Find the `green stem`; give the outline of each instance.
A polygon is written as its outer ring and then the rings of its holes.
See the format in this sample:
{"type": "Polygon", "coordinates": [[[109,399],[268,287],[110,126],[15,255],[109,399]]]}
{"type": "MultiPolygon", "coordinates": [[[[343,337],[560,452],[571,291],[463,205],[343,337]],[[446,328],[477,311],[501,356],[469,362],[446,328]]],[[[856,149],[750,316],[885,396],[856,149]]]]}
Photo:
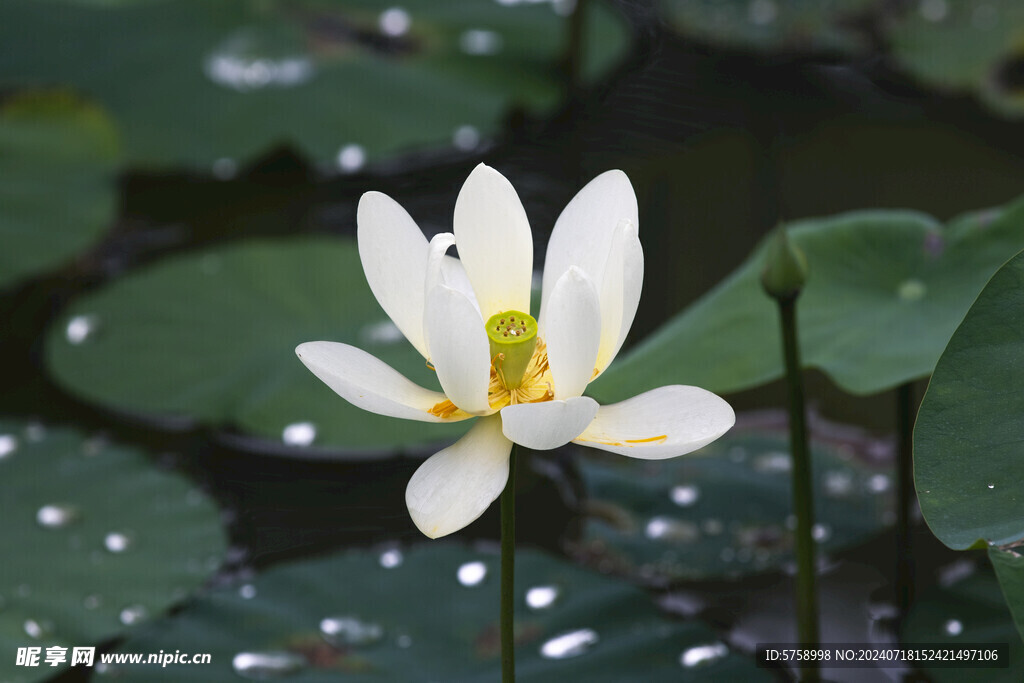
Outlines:
{"type": "Polygon", "coordinates": [[[914,596],[914,571],[911,532],[911,517],[916,498],[913,476],[913,458],[914,391],[912,383],[904,383],[897,388],[897,425],[899,442],[897,456],[898,504],[897,515],[897,552],[896,593],[900,622],[904,619],[914,596]]]}
{"type": "Polygon", "coordinates": [[[513,445],[510,457],[508,482],[501,496],[500,504],[501,514],[501,574],[500,627],[502,683],[515,683],[514,625],[515,509],[515,486],[517,453],[519,446],[513,445]]]}
{"type": "MultiPolygon", "coordinates": [[[[814,520],[812,472],[805,417],[805,407],[797,329],[796,308],[796,296],[778,299],[782,331],[789,406],[789,422],[793,465],[792,476],[794,509],[797,521],[796,532],[797,578],[796,584],[797,602],[798,636],[801,646],[814,648],[819,642],[816,577],[815,544],[812,533],[814,520]]],[[[809,661],[802,667],[803,681],[818,681],[817,666],[809,661]]]]}

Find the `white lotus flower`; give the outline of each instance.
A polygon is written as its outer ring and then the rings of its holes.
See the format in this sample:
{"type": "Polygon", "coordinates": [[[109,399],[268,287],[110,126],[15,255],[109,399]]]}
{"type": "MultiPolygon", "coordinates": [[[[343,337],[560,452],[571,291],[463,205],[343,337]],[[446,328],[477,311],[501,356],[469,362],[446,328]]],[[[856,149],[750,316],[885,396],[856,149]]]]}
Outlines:
{"type": "Polygon", "coordinates": [[[431,422],[478,420],[465,436],[422,463],[406,487],[406,502],[416,527],[433,539],[468,526],[500,495],[507,482],[512,442],[534,449],[551,449],[573,442],[637,458],[664,459],[694,451],[720,437],[735,423],[734,411],[723,399],[698,387],[665,386],[616,404],[601,406],[582,392],[608,367],[623,343],[638,307],[643,273],[636,198],[627,176],[612,170],[595,178],[575,196],[558,218],[547,249],[539,322],[529,317],[533,253],[532,238],[525,211],[513,187],[500,173],[482,164],[476,167],[460,190],[454,213],[454,234],[441,233],[428,242],[407,212],[388,196],[373,191],[363,195],[358,208],[358,248],[368,284],[385,312],[435,370],[444,394],[420,387],[375,357],[346,344],[323,341],[304,343],[295,352],[312,372],[351,404],[381,415],[431,422]],[[445,253],[457,243],[459,260],[445,253]]]}

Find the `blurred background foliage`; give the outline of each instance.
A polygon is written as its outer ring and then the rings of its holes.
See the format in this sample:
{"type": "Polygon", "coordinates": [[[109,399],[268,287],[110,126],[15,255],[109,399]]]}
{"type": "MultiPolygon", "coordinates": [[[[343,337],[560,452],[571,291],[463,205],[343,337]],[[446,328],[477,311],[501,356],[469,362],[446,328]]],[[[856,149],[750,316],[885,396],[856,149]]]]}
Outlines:
{"type": "MultiPolygon", "coordinates": [[[[811,278],[800,306],[813,419],[825,641],[1011,642],[1013,666],[971,680],[1019,680],[1024,664],[1007,601],[1022,623],[1021,538],[1019,415],[1011,395],[1024,354],[1016,337],[996,364],[988,343],[1016,313],[1014,261],[985,283],[1024,246],[1024,6],[1014,0],[756,0],[379,2],[371,0],[8,0],[0,5],[0,460],[0,547],[10,559],[0,571],[0,680],[83,680],[90,670],[13,667],[14,648],[32,643],[139,651],[185,649],[214,651],[214,665],[189,671],[204,680],[262,677],[410,679],[409,666],[428,659],[445,680],[484,680],[497,664],[496,600],[479,598],[495,578],[495,510],[445,544],[422,547],[403,505],[404,484],[419,462],[463,429],[386,420],[345,405],[295,361],[295,344],[323,338],[359,345],[425,384],[431,376],[367,291],[354,246],[355,204],[367,189],[387,192],[406,207],[428,235],[449,229],[457,188],[480,160],[510,177],[534,227],[537,269],[557,214],[583,183],[607,168],[623,168],[637,189],[646,259],[645,294],[624,354],[592,391],[613,401],[666,382],[694,383],[724,394],[743,413],[736,431],[693,458],[662,463],[614,462],[576,447],[531,456],[521,475],[520,539],[527,547],[520,590],[522,669],[542,681],[585,670],[588,680],[763,680],[787,676],[753,667],[753,645],[794,633],[788,590],[792,545],[785,421],[779,416],[781,363],[771,302],[758,290],[763,235],[783,221],[811,261],[811,278]],[[919,397],[937,363],[936,388],[925,399],[917,456],[924,513],[911,538],[918,598],[907,615],[895,608],[895,388],[919,397]],[[965,376],[1010,386],[988,407],[989,384],[954,418],[965,376]],[[987,541],[1005,598],[985,557],[946,550],[932,534],[956,549],[987,541]],[[962,464],[986,460],[992,443],[1011,444],[984,469],[962,464]],[[964,471],[986,489],[963,493],[964,471]]],[[[161,671],[120,671],[126,680],[147,680],[161,671]]],[[[836,669],[833,680],[873,680],[836,669]]]]}

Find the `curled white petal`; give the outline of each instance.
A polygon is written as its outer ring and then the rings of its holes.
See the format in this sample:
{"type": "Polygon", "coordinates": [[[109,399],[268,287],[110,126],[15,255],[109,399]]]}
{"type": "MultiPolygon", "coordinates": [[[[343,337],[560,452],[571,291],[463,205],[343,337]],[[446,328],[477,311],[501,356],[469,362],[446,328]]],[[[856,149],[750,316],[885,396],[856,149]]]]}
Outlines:
{"type": "Polygon", "coordinates": [[[579,267],[591,277],[599,293],[603,298],[603,282],[617,226],[624,221],[639,226],[637,201],[628,177],[622,171],[612,170],[601,174],[581,189],[565,208],[557,220],[547,248],[542,286],[541,317],[545,316],[546,309],[555,284],[564,272],[574,265],[579,267]]]}
{"type": "Polygon", "coordinates": [[[441,270],[444,284],[464,294],[473,304],[479,312],[479,307],[471,284],[460,260],[451,256],[446,256],[442,259],[441,266],[441,270]]]}
{"type": "Polygon", "coordinates": [[[644,268],[643,255],[636,225],[628,220],[623,220],[617,225],[613,235],[612,244],[602,276],[600,298],[602,324],[600,346],[595,364],[598,376],[608,367],[620,349],[630,329],[638,307],[641,293],[644,268]]]}
{"type": "Polygon", "coordinates": [[[383,309],[414,347],[426,357],[427,353],[423,332],[423,316],[425,297],[424,280],[426,272],[428,247],[426,238],[404,208],[388,196],[379,192],[367,192],[361,197],[357,212],[357,240],[359,254],[366,278],[371,290],[383,309]]]}
{"type": "Polygon", "coordinates": [[[554,400],[545,402],[511,405],[501,409],[502,430],[505,436],[514,442],[535,450],[548,450],[562,446],[579,436],[593,420],[599,409],[597,402],[588,397],[579,396],[563,400],[554,400]]]}
{"type": "Polygon", "coordinates": [[[303,343],[296,348],[296,355],[315,375],[343,398],[359,408],[386,416],[429,422],[455,421],[467,418],[465,416],[443,419],[432,414],[428,411],[438,403],[445,401],[445,395],[426,389],[414,383],[379,359],[355,347],[340,343],[321,341],[303,343]]]}
{"type": "Polygon", "coordinates": [[[593,421],[574,442],[632,457],[647,459],[664,459],[692,452],[716,440],[735,424],[735,414],[730,405],[718,396],[699,387],[671,385],[649,391],[622,402],[601,407],[593,421]]]}
{"type": "Polygon", "coordinates": [[[509,455],[513,444],[501,434],[501,418],[497,415],[479,419],[468,433],[451,446],[433,455],[420,466],[409,481],[406,491],[406,502],[412,519],[421,532],[431,538],[437,538],[462,529],[478,518],[503,491],[509,475],[509,455]]]}
{"type": "Polygon", "coordinates": [[[439,233],[429,241],[425,281],[425,291],[429,292],[440,283],[462,293],[472,302],[479,312],[474,293],[464,268],[459,259],[446,255],[448,250],[455,245],[455,236],[451,233],[439,233]]]}
{"type": "Polygon", "coordinates": [[[471,173],[462,188],[456,202],[453,225],[461,261],[472,285],[484,321],[496,313],[508,310],[529,311],[533,252],[531,232],[525,211],[513,187],[505,177],[490,167],[480,163],[471,173]]]}
{"type": "Polygon", "coordinates": [[[439,233],[431,239],[428,246],[427,263],[424,285],[424,291],[429,292],[439,284],[447,284],[446,271],[443,267],[448,249],[455,245],[455,236],[451,233],[439,233]]]}
{"type": "Polygon", "coordinates": [[[456,406],[469,413],[481,414],[490,412],[488,397],[488,387],[490,379],[490,365],[489,344],[480,314],[469,299],[462,293],[445,285],[437,285],[427,295],[425,330],[431,360],[442,388],[447,396],[456,406]]]}
{"type": "Polygon", "coordinates": [[[541,332],[547,345],[548,358],[554,386],[555,398],[562,399],[581,395],[593,376],[602,333],[602,314],[596,289],[587,274],[573,265],[559,278],[550,297],[546,315],[540,322],[541,332]]]}

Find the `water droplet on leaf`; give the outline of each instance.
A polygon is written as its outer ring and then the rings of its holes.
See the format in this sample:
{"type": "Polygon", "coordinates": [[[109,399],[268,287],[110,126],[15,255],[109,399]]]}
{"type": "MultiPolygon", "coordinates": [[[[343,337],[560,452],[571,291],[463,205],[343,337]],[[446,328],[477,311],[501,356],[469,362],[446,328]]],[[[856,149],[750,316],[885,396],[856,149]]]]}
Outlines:
{"type": "Polygon", "coordinates": [[[480,143],[480,133],[475,127],[468,125],[457,127],[453,135],[453,144],[458,150],[466,152],[472,151],[478,147],[480,143]]]}
{"type": "Polygon", "coordinates": [[[700,492],[696,485],[691,484],[689,485],[682,485],[673,487],[670,492],[671,501],[681,507],[687,507],[693,505],[699,500],[700,492]]]}
{"type": "Polygon", "coordinates": [[[342,147],[339,151],[337,157],[337,164],[340,170],[345,173],[353,173],[358,171],[365,165],[366,159],[366,154],[364,148],[357,144],[349,144],[342,147]]]}
{"type": "Polygon", "coordinates": [[[104,546],[109,552],[117,554],[124,552],[132,545],[133,541],[129,535],[121,532],[111,532],[106,535],[104,539],[104,546]]]}
{"type": "Polygon", "coordinates": [[[379,560],[380,566],[388,569],[397,567],[401,565],[404,559],[402,552],[397,549],[390,549],[381,553],[379,560]]]}
{"type": "Polygon", "coordinates": [[[52,529],[63,528],[80,518],[80,510],[75,506],[68,504],[48,504],[39,508],[36,515],[36,520],[39,525],[45,528],[52,529]]]}
{"type": "Polygon", "coordinates": [[[282,432],[282,439],[285,444],[291,446],[309,446],[315,441],[317,430],[316,426],[311,422],[300,422],[287,425],[282,432]]]}
{"type": "Polygon", "coordinates": [[[140,622],[148,616],[148,611],[144,606],[137,604],[123,608],[119,614],[119,619],[123,625],[131,625],[140,622]]]}
{"type": "Polygon", "coordinates": [[[725,643],[717,642],[718,643],[705,644],[694,646],[687,649],[680,655],[680,663],[685,668],[692,668],[709,665],[725,657],[729,654],[729,649],[725,643]]]}
{"type": "Polygon", "coordinates": [[[98,327],[98,319],[95,315],[85,314],[74,316],[68,321],[65,332],[66,338],[69,343],[73,345],[80,345],[89,339],[96,331],[98,327]]]}
{"type": "Polygon", "coordinates": [[[411,19],[407,11],[398,7],[392,7],[382,12],[379,17],[378,24],[381,32],[390,37],[399,37],[407,33],[411,25],[411,19]]]}
{"type": "Polygon", "coordinates": [[[15,436],[8,434],[0,435],[0,460],[7,458],[17,450],[18,444],[17,438],[15,436]]]}
{"type": "Polygon", "coordinates": [[[487,574],[487,566],[482,562],[478,561],[466,562],[458,568],[457,574],[457,578],[460,584],[469,587],[476,586],[483,582],[487,574]]]}
{"type": "Polygon", "coordinates": [[[304,53],[300,41],[284,27],[270,26],[265,27],[245,27],[234,32],[226,39],[205,59],[203,69],[207,77],[214,83],[238,92],[249,92],[270,87],[283,88],[294,87],[308,82],[315,74],[314,62],[304,53]]]}
{"type": "Polygon", "coordinates": [[[526,603],[532,610],[539,610],[551,607],[556,601],[562,592],[557,586],[551,585],[533,587],[528,590],[525,597],[526,603]]]}
{"type": "Polygon", "coordinates": [[[320,621],[320,631],[326,641],[335,646],[363,646],[379,642],[384,634],[384,630],[379,624],[365,621],[353,616],[326,617],[320,621]]]}
{"type": "Polygon", "coordinates": [[[582,655],[598,642],[599,638],[597,633],[593,629],[585,628],[561,634],[550,639],[543,643],[540,649],[541,656],[548,659],[565,659],[582,655]]]}
{"type": "Polygon", "coordinates": [[[23,629],[26,635],[37,640],[51,636],[53,632],[53,625],[50,621],[31,619],[26,619],[23,624],[23,629]]]}
{"type": "Polygon", "coordinates": [[[649,520],[645,528],[644,532],[647,537],[653,540],[676,542],[692,542],[698,539],[699,531],[695,523],[659,516],[649,520]]]}
{"type": "Polygon", "coordinates": [[[240,675],[247,678],[258,680],[266,680],[290,675],[302,670],[308,665],[306,659],[300,655],[292,652],[279,651],[277,652],[243,652],[236,654],[232,660],[232,668],[240,675]]]}

